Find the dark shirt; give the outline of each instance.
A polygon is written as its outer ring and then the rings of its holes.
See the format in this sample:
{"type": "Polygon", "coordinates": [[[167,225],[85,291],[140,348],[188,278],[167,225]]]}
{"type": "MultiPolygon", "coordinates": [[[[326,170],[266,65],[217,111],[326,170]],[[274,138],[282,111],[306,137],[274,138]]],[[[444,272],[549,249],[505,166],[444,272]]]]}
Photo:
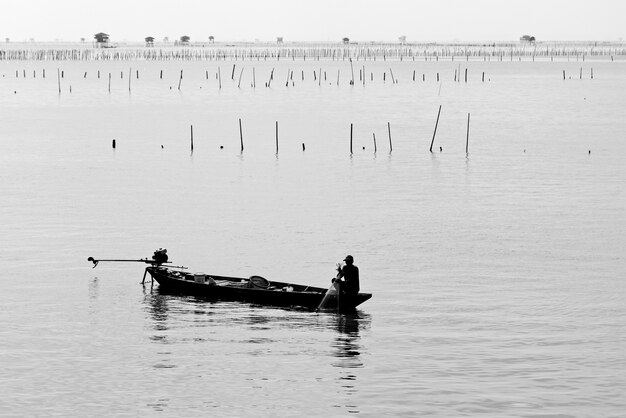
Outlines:
{"type": "Polygon", "coordinates": [[[359,276],[359,270],[357,266],[347,264],[343,266],[341,271],[339,274],[340,277],[343,277],[345,282],[344,287],[346,293],[356,294],[360,291],[359,276]]]}

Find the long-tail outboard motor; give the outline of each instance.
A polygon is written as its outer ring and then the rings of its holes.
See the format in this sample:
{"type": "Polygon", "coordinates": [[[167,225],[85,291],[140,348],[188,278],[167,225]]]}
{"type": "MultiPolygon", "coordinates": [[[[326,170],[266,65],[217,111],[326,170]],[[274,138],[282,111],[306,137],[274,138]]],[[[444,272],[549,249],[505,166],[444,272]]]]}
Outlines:
{"type": "Polygon", "coordinates": [[[168,262],[168,258],[167,251],[166,249],[160,248],[161,249],[155,251],[152,257],[156,264],[161,264],[166,263],[168,262]]]}

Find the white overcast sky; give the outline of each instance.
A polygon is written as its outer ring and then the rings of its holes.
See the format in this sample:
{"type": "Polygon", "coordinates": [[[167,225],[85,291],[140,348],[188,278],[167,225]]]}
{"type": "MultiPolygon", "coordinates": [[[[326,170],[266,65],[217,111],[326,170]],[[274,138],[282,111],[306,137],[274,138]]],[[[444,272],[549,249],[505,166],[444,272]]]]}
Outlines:
{"type": "Polygon", "coordinates": [[[403,34],[409,41],[498,41],[517,40],[523,34],[533,35],[539,40],[583,40],[616,41],[626,38],[626,0],[518,0],[430,0],[426,1],[392,0],[224,0],[217,1],[204,0],[0,0],[0,39],[48,41],[56,40],[77,41],[83,37],[91,39],[96,32],[107,32],[113,41],[139,41],[148,35],[160,40],[167,35],[172,40],[186,34],[194,41],[204,41],[211,35],[218,41],[271,41],[282,35],[285,41],[336,41],[345,36],[354,41],[394,41],[403,34]]]}

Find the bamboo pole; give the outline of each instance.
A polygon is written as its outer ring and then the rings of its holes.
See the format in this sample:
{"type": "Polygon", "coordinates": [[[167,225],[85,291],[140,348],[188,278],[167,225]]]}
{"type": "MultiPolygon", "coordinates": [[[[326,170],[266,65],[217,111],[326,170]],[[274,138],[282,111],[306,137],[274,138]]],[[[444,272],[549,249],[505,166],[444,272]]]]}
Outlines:
{"type": "Polygon", "coordinates": [[[238,88],[240,88],[240,85],[242,77],[243,72],[245,67],[242,67],[239,78],[238,83],[238,88]]]}
{"type": "Polygon", "coordinates": [[[241,118],[239,118],[239,123],[240,139],[241,149],[241,153],[243,153],[244,149],[243,137],[242,132],[242,125],[241,118]]]}
{"type": "Polygon", "coordinates": [[[276,155],[278,155],[279,145],[279,136],[278,121],[276,121],[275,124],[275,131],[276,149],[276,155]]]}
{"type": "Polygon", "coordinates": [[[353,152],[353,125],[351,122],[350,129],[350,153],[352,156],[353,152]]]}
{"type": "Polygon", "coordinates": [[[442,106],[441,104],[439,107],[439,108],[435,126],[433,135],[429,151],[432,153],[432,149],[434,142],[438,125],[438,123],[442,106]]]}
{"type": "Polygon", "coordinates": [[[351,76],[352,76],[351,80],[350,85],[354,85],[354,72],[353,67],[352,58],[349,58],[349,60],[351,68],[351,76]]]}
{"type": "Polygon", "coordinates": [[[468,153],[468,144],[469,140],[470,122],[470,113],[468,113],[467,126],[466,143],[466,156],[468,153]]]}

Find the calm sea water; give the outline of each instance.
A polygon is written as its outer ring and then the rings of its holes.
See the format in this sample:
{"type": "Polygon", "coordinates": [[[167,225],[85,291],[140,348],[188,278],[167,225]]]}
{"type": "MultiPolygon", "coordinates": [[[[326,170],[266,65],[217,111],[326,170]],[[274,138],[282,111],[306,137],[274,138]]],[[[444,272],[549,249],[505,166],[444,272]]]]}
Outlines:
{"type": "Polygon", "coordinates": [[[626,79],[623,62],[354,62],[355,83],[352,87],[349,61],[270,61],[231,62],[0,62],[0,234],[2,238],[0,323],[0,409],[3,416],[207,416],[346,416],[621,417],[626,413],[625,194],[626,79]],[[94,271],[86,258],[138,258],[148,256],[158,247],[166,247],[173,261],[207,273],[263,277],[327,287],[336,263],[350,253],[361,270],[362,290],[375,294],[355,315],[320,314],[159,294],[158,285],[141,286],[142,265],[100,264],[94,271]],[[428,152],[440,104],[442,109],[432,154],[428,152]],[[469,155],[465,155],[467,114],[471,114],[469,155]],[[455,70],[463,75],[468,68],[468,82],[454,82],[455,70]],[[239,118],[242,122],[245,151],[240,153],[239,118]],[[276,156],[275,122],[279,122],[279,150],[276,156]],[[354,125],[353,152],[350,156],[350,123],[354,125]],[[194,152],[190,153],[190,125],[194,130],[194,152]],[[387,123],[391,126],[393,150],[390,154],[387,123]],[[60,95],[56,69],[63,72],[60,95]]]}

